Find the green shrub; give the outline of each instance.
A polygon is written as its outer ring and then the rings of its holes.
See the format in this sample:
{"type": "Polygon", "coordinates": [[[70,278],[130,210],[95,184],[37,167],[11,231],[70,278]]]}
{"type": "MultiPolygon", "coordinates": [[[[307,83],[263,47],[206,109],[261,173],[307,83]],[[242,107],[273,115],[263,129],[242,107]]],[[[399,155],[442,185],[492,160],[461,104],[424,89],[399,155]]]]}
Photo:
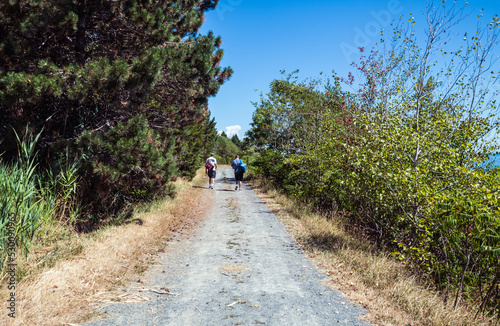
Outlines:
{"type": "Polygon", "coordinates": [[[494,126],[485,119],[465,119],[433,107],[432,101],[420,114],[418,128],[414,118],[406,114],[412,110],[404,106],[392,112],[379,113],[356,111],[346,105],[348,97],[331,98],[332,102],[325,101],[328,97],[326,90],[316,89],[312,95],[305,85],[288,85],[282,80],[279,88],[273,87],[268,98],[262,101],[254,115],[254,128],[249,132],[259,152],[256,170],[292,196],[320,210],[343,210],[349,212],[350,222],[362,229],[415,271],[423,272],[434,278],[437,287],[455,302],[463,295],[473,298],[481,309],[500,309],[497,287],[500,276],[499,252],[500,212],[498,202],[500,195],[500,179],[497,170],[480,168],[490,153],[496,150],[495,144],[484,141],[484,137],[494,126]],[[323,100],[321,124],[315,124],[315,108],[304,105],[304,91],[310,96],[309,104],[323,100]],[[287,130],[292,124],[298,130],[287,130]],[[288,140],[280,144],[280,137],[288,140]]]}

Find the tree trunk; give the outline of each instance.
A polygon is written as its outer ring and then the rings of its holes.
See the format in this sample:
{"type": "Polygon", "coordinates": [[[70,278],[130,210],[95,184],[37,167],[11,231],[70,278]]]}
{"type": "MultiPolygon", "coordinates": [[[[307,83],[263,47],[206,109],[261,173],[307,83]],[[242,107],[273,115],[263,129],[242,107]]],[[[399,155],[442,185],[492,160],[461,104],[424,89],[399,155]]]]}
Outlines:
{"type": "Polygon", "coordinates": [[[76,37],[75,44],[76,58],[80,63],[84,64],[86,56],[85,54],[86,38],[85,40],[86,32],[86,8],[87,0],[79,0],[77,7],[77,12],[78,18],[76,37]]]}

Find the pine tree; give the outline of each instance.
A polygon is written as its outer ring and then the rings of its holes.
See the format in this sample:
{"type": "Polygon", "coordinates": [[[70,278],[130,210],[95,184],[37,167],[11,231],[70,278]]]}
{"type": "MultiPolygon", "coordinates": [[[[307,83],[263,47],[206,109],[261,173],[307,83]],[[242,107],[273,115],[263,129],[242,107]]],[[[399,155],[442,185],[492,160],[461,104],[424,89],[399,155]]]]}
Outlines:
{"type": "Polygon", "coordinates": [[[44,135],[52,141],[77,137],[85,130],[101,129],[129,119],[140,112],[148,111],[147,101],[151,94],[156,94],[164,107],[178,106],[187,111],[194,110],[200,114],[207,102],[207,98],[216,94],[220,85],[231,75],[231,69],[218,67],[223,54],[219,47],[222,40],[211,33],[205,36],[196,34],[202,23],[204,12],[215,7],[217,1],[184,1],[180,2],[164,1],[146,2],[134,0],[125,1],[81,0],[77,2],[66,0],[14,0],[0,3],[0,85],[1,129],[4,134],[10,129],[7,123],[19,128],[29,122],[45,130],[44,135]]]}
{"type": "MultiPolygon", "coordinates": [[[[75,156],[82,153],[91,160],[86,166],[93,166],[90,188],[107,181],[109,190],[117,186],[109,182],[115,178],[106,178],[97,167],[107,165],[112,172],[116,160],[127,160],[120,155],[102,154],[111,150],[106,141],[119,141],[120,152],[133,153],[137,132],[131,136],[125,132],[115,131],[126,140],[111,138],[114,128],[132,128],[126,122],[141,114],[141,124],[162,143],[173,144],[172,155],[180,155],[167,164],[178,162],[183,169],[191,169],[191,163],[185,158],[202,154],[204,144],[212,132],[209,127],[207,101],[231,75],[232,69],[219,67],[224,52],[220,49],[221,39],[210,33],[201,36],[198,31],[204,20],[204,13],[215,8],[219,0],[151,1],[127,0],[108,1],[102,0],[11,0],[0,2],[0,139],[0,150],[6,158],[15,156],[12,127],[20,133],[28,124],[34,133],[43,130],[39,143],[42,155],[48,162],[55,159],[61,148],[70,147],[75,156]]],[[[145,151],[143,159],[155,161],[154,152],[145,151]]],[[[115,173],[124,172],[118,168],[115,173]]],[[[192,170],[185,175],[193,175],[192,170]]]]}
{"type": "Polygon", "coordinates": [[[231,137],[231,140],[238,148],[242,149],[241,148],[242,143],[237,134],[236,134],[231,137]]]}
{"type": "Polygon", "coordinates": [[[176,166],[173,162],[173,142],[161,141],[160,135],[148,126],[148,122],[144,116],[138,115],[128,121],[120,123],[114,128],[102,135],[86,131],[79,139],[80,148],[86,148],[86,154],[91,156],[83,170],[87,173],[87,181],[94,176],[97,182],[90,183],[92,188],[90,193],[97,194],[99,201],[92,195],[87,195],[83,202],[91,207],[93,211],[117,212],[125,202],[136,202],[160,197],[164,195],[170,195],[169,189],[164,186],[175,173],[176,166]]]}

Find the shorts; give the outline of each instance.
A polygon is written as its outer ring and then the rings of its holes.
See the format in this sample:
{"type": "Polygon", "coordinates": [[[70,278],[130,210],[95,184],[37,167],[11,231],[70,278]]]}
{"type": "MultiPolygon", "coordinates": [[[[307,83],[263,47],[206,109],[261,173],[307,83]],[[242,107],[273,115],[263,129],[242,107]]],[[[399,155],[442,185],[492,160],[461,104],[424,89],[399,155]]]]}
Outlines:
{"type": "Polygon", "coordinates": [[[215,178],[216,176],[216,171],[214,168],[213,170],[209,170],[208,173],[208,177],[211,178],[215,178]]]}
{"type": "Polygon", "coordinates": [[[244,173],[242,172],[240,173],[235,173],[235,180],[238,181],[242,181],[243,179],[243,175],[244,173]]]}

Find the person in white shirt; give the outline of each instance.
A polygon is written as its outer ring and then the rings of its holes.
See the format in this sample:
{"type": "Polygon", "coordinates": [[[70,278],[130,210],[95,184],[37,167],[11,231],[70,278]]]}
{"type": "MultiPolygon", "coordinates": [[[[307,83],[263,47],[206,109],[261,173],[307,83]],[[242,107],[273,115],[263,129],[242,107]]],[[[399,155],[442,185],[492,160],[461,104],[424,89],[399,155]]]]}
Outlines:
{"type": "Polygon", "coordinates": [[[211,153],[211,157],[209,157],[206,161],[205,167],[205,171],[209,178],[209,189],[214,189],[214,181],[216,176],[217,164],[216,158],[214,153],[211,153]]]}

